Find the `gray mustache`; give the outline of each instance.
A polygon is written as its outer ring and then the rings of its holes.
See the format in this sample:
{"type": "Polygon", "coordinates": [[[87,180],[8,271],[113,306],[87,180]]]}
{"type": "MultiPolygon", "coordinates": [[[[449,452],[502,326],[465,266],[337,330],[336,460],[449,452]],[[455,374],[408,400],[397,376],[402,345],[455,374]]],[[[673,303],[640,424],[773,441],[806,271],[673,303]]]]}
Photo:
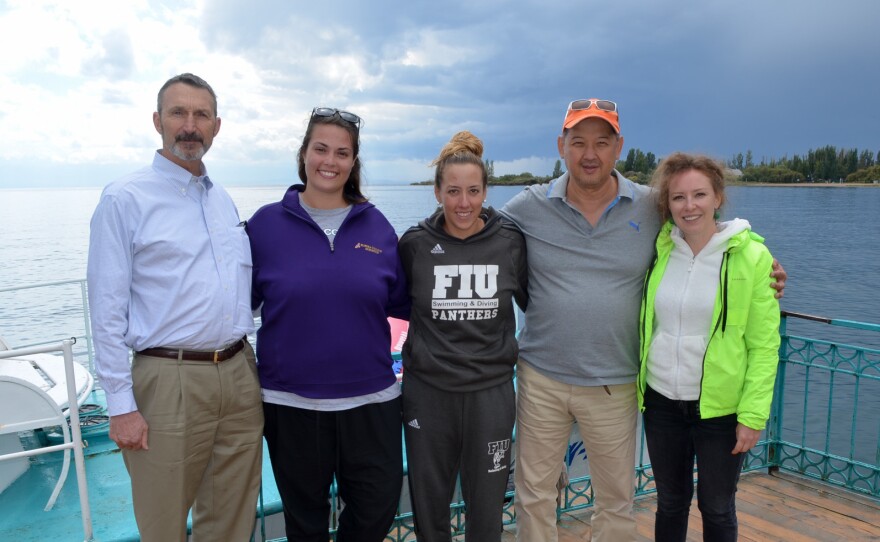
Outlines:
{"type": "Polygon", "coordinates": [[[203,138],[197,133],[193,133],[191,134],[185,134],[176,136],[175,141],[178,142],[196,142],[203,143],[203,138]]]}

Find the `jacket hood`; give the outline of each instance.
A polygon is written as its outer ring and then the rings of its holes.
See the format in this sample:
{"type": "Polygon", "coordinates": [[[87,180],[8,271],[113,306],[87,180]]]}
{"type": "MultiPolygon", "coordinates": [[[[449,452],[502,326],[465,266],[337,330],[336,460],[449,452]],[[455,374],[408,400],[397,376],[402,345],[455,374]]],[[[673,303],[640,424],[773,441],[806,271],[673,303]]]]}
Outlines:
{"type": "Polygon", "coordinates": [[[482,208],[480,212],[480,217],[484,222],[484,227],[479,231],[473,235],[465,239],[461,239],[452,236],[447,233],[444,228],[445,218],[442,209],[438,209],[432,215],[421,221],[414,227],[411,230],[423,229],[428,231],[433,235],[444,238],[451,242],[465,243],[476,242],[490,236],[495,232],[502,227],[501,215],[491,206],[482,208]]]}
{"type": "Polygon", "coordinates": [[[710,244],[720,250],[727,248],[731,250],[736,250],[742,243],[747,242],[751,233],[750,223],[746,219],[735,218],[731,220],[719,223],[719,231],[713,238],[710,244]]]}
{"type": "MultiPolygon", "coordinates": [[[[728,250],[738,250],[739,246],[748,241],[751,236],[760,241],[764,241],[761,237],[751,231],[749,222],[745,219],[735,218],[731,220],[718,223],[718,232],[714,234],[700,253],[706,254],[728,250]]],[[[657,244],[658,248],[673,244],[680,245],[686,243],[680,229],[670,220],[662,227],[657,244]]]]}

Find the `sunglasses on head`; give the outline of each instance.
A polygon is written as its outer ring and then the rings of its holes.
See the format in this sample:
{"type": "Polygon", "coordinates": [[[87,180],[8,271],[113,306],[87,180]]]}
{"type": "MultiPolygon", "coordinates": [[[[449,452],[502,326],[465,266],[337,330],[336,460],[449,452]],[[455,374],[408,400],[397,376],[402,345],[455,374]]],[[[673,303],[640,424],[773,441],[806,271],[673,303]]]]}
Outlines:
{"type": "Polygon", "coordinates": [[[331,117],[338,115],[341,119],[354,125],[359,129],[363,126],[363,119],[356,115],[350,112],[333,108],[321,107],[317,107],[313,109],[311,116],[326,117],[331,117]]]}
{"type": "Polygon", "coordinates": [[[579,99],[571,102],[568,107],[568,110],[585,110],[589,109],[593,106],[600,110],[610,112],[617,112],[618,108],[617,104],[615,102],[607,100],[591,99],[579,99]]]}

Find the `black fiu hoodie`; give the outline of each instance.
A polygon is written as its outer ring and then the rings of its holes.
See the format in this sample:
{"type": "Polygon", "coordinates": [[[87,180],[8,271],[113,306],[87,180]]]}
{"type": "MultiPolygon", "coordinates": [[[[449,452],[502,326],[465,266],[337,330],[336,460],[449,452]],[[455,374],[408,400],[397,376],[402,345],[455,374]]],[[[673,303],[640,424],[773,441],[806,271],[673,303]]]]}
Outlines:
{"type": "Polygon", "coordinates": [[[467,392],[490,388],[511,380],[518,353],[513,300],[525,311],[527,301],[527,268],[525,239],[515,226],[503,221],[495,210],[490,207],[480,210],[485,225],[481,231],[465,239],[451,237],[443,229],[444,216],[441,209],[407,231],[400,240],[398,249],[408,281],[412,305],[409,330],[402,352],[404,373],[442,390],[467,392]]]}

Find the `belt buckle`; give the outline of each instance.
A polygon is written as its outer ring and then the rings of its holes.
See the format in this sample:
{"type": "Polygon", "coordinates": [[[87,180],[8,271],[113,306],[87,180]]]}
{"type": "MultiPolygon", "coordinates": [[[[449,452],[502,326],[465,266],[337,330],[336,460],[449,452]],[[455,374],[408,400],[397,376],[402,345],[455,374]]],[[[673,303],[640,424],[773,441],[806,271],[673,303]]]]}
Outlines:
{"type": "Polygon", "coordinates": [[[220,349],[222,350],[215,350],[213,354],[213,363],[216,364],[220,363],[219,356],[225,349],[220,349]]]}

